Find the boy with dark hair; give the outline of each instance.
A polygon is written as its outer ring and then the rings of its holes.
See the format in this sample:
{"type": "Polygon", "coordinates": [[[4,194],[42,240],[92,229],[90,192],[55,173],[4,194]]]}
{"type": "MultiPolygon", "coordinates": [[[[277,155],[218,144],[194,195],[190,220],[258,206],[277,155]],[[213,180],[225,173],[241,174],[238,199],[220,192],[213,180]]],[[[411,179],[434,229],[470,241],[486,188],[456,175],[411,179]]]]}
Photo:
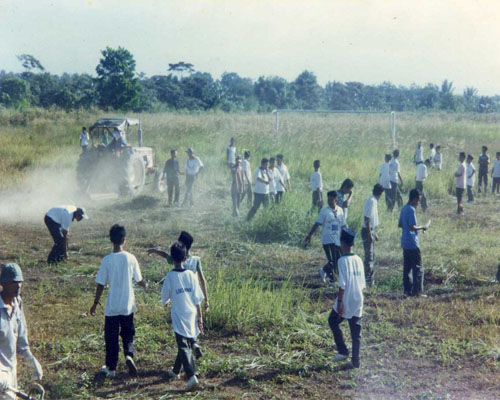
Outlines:
{"type": "Polygon", "coordinates": [[[179,188],[179,175],[182,175],[179,168],[179,163],[177,159],[177,150],[175,149],[170,150],[171,158],[166,161],[164,168],[163,173],[166,178],[168,198],[168,207],[172,206],[172,202],[177,208],[179,205],[179,197],[180,193],[179,188]]]}
{"type": "Polygon", "coordinates": [[[484,182],[484,195],[488,194],[487,193],[488,179],[488,170],[490,162],[490,158],[488,154],[487,155],[488,147],[486,146],[482,146],[482,153],[478,159],[479,168],[478,175],[478,193],[481,193],[481,186],[484,182]]]}
{"type": "Polygon", "coordinates": [[[319,271],[322,281],[326,283],[327,276],[332,284],[335,280],[335,276],[338,272],[337,264],[340,256],[340,235],[342,228],[346,225],[342,208],[337,205],[337,191],[329,191],[327,194],[328,202],[328,206],[323,208],[320,212],[315,223],[310,232],[305,239],[306,244],[310,243],[312,236],[320,225],[322,227],[321,240],[328,261],[326,265],[320,268],[319,271]]]}
{"type": "Polygon", "coordinates": [[[291,186],[290,179],[290,175],[288,169],[288,167],[284,164],[283,159],[284,158],[282,154],[278,154],[276,157],[277,163],[277,167],[276,167],[281,175],[284,185],[278,182],[277,185],[277,190],[276,201],[278,204],[282,200],[284,192],[290,190],[291,186]]]}
{"type": "Polygon", "coordinates": [[[126,229],[122,226],[116,224],[111,227],[109,234],[113,247],[113,252],[103,258],[96,278],[97,285],[94,302],[90,310],[90,314],[94,315],[104,289],[105,285],[110,284],[104,312],[105,321],[106,365],[102,367],[102,373],[111,378],[115,377],[115,372],[118,360],[119,347],[118,336],[122,336],[123,349],[130,376],[137,376],[137,370],[134,360],[134,345],[133,340],[135,333],[134,323],[133,319],[136,308],[135,298],[132,279],[145,289],[148,287],[142,277],[139,265],[134,255],[123,250],[126,240],[126,229]]]}
{"type": "Polygon", "coordinates": [[[426,194],[424,188],[424,182],[428,175],[428,169],[430,168],[431,164],[430,160],[426,158],[425,163],[418,163],[417,166],[416,176],[415,187],[419,192],[421,197],[421,203],[422,211],[425,212],[427,208],[426,194]]]}
{"type": "Polygon", "coordinates": [[[192,271],[184,268],[183,265],[186,255],[186,248],[182,243],[176,242],[171,246],[170,251],[171,256],[174,263],[174,269],[168,272],[164,280],[161,292],[161,301],[164,306],[171,302],[171,310],[172,324],[178,348],[178,353],[173,368],[167,372],[170,379],[178,379],[180,371],[182,366],[188,378],[186,390],[189,391],[197,387],[199,383],[196,373],[195,360],[193,356],[193,346],[198,335],[203,333],[203,323],[201,307],[200,305],[204,298],[195,276],[192,271]]]}
{"type": "Polygon", "coordinates": [[[461,214],[464,212],[463,207],[463,196],[466,186],[466,170],[465,161],[466,157],[464,152],[459,152],[459,161],[460,163],[457,172],[455,173],[456,183],[457,210],[457,214],[461,214]]]}
{"type": "Polygon", "coordinates": [[[376,184],[373,188],[371,196],[364,202],[363,219],[361,234],[364,247],[364,263],[366,283],[368,287],[372,286],[374,282],[373,275],[374,277],[375,257],[375,241],[378,241],[378,237],[376,233],[376,228],[378,225],[378,202],[385,189],[379,184],[376,184]]]}
{"type": "Polygon", "coordinates": [[[390,166],[389,164],[392,158],[392,154],[386,154],[384,159],[384,163],[382,163],[379,169],[379,184],[384,188],[386,205],[388,210],[392,209],[391,187],[390,178],[390,166]]]}
{"type": "Polygon", "coordinates": [[[245,182],[246,188],[245,192],[244,192],[240,201],[243,201],[243,199],[247,194],[247,203],[250,207],[252,204],[252,196],[253,192],[252,181],[252,176],[250,160],[251,154],[247,149],[244,153],[244,158],[242,162],[242,169],[245,182]]]}
{"type": "Polygon", "coordinates": [[[398,160],[399,156],[399,150],[397,149],[393,151],[393,155],[392,159],[389,164],[389,170],[391,190],[391,212],[397,202],[399,208],[401,208],[403,202],[401,194],[400,185],[403,185],[403,180],[400,171],[400,164],[398,160]]]}
{"type": "Polygon", "coordinates": [[[348,358],[349,352],[345,344],[340,325],[345,318],[348,321],[352,340],[352,350],[351,363],[346,364],[343,369],[360,368],[361,323],[363,304],[363,290],[366,288],[363,264],[361,258],[353,253],[353,249],[355,237],[355,232],[347,228],[343,228],[340,239],[343,256],[339,260],[339,276],[338,280],[339,292],[335,303],[328,319],[329,325],[333,333],[338,353],[332,360],[332,362],[342,361],[348,358]]]}
{"type": "Polygon", "coordinates": [[[87,151],[89,142],[89,135],[85,126],[83,128],[82,126],[82,131],[80,135],[80,145],[82,149],[82,153],[84,153],[87,151]]]}
{"type": "Polygon", "coordinates": [[[428,159],[432,168],[434,168],[435,164],[434,163],[434,159],[436,152],[435,148],[434,147],[434,143],[430,143],[429,146],[429,155],[428,159]]]}
{"type": "Polygon", "coordinates": [[[312,191],[312,210],[316,209],[321,210],[323,206],[323,198],[322,193],[323,187],[322,176],[320,170],[320,160],[316,160],[313,162],[314,172],[310,176],[310,187],[312,191]]]}
{"type": "Polygon", "coordinates": [[[262,158],[260,166],[255,172],[254,198],[254,202],[252,207],[249,211],[247,215],[247,221],[250,221],[254,216],[261,204],[266,208],[269,202],[270,185],[271,181],[270,176],[268,170],[269,160],[266,158],[262,158]]]}
{"type": "Polygon", "coordinates": [[[351,179],[348,178],[343,181],[341,186],[339,190],[337,190],[337,203],[343,210],[344,214],[344,218],[347,222],[348,208],[352,200],[352,191],[354,184],[351,179]]]}
{"type": "Polygon", "coordinates": [[[469,154],[467,157],[466,164],[467,162],[466,169],[466,174],[467,178],[466,181],[467,189],[468,203],[472,203],[474,202],[474,198],[473,187],[475,183],[475,175],[476,169],[472,162],[473,160],[473,156],[469,154]]]}
{"type": "Polygon", "coordinates": [[[434,162],[435,168],[439,171],[441,171],[442,168],[443,158],[441,151],[441,146],[439,145],[437,146],[436,147],[436,152],[434,158],[434,162]]]}
{"type": "Polygon", "coordinates": [[[239,218],[240,214],[239,208],[241,201],[243,195],[245,190],[245,186],[244,175],[241,167],[241,163],[242,159],[241,155],[237,155],[235,159],[235,163],[231,168],[231,175],[232,179],[231,184],[232,213],[232,217],[239,218]]]}
{"type": "Polygon", "coordinates": [[[499,193],[500,183],[500,152],[496,152],[496,160],[494,160],[492,171],[492,181],[493,179],[492,188],[492,193],[496,193],[497,194],[499,193]]]}

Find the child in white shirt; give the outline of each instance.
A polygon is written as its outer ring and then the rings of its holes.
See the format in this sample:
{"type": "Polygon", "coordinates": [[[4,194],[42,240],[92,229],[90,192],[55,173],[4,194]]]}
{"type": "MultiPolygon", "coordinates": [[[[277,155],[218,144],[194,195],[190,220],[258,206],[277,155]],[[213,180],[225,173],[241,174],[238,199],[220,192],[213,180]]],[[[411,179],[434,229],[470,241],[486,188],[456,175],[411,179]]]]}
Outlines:
{"type": "Polygon", "coordinates": [[[467,187],[468,203],[472,203],[474,202],[474,198],[473,187],[475,183],[475,175],[476,169],[472,162],[473,160],[473,156],[469,154],[467,157],[466,163],[466,176],[467,174],[466,183],[467,187]]]}
{"type": "Polygon", "coordinates": [[[322,193],[323,187],[322,176],[320,170],[320,160],[316,160],[313,162],[314,172],[310,176],[310,187],[312,191],[312,211],[316,208],[320,211],[323,206],[323,198],[322,193]]]}
{"type": "Polygon", "coordinates": [[[496,152],[496,159],[493,163],[492,172],[492,182],[493,180],[492,187],[492,193],[496,193],[499,194],[500,182],[500,152],[496,152]]]}

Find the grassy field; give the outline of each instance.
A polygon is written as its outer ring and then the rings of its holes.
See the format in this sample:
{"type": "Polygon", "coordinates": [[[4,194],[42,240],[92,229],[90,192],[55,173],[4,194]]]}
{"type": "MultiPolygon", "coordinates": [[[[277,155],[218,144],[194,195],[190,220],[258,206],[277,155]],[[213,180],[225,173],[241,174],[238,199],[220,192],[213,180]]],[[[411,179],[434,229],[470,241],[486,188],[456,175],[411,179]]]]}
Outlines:
{"type": "MultiPolygon", "coordinates": [[[[465,207],[465,215],[458,217],[452,191],[457,152],[466,151],[478,157],[481,144],[488,144],[491,155],[500,150],[499,115],[484,116],[452,114],[398,115],[397,129],[405,191],[413,187],[415,168],[411,161],[417,140],[443,145],[444,171],[432,171],[426,183],[429,209],[425,216],[418,211],[420,222],[432,219],[431,229],[421,236],[427,298],[405,299],[402,295],[402,252],[399,246],[398,212],[387,213],[382,200],[379,209],[381,223],[377,248],[377,286],[365,294],[361,369],[342,373],[326,365],[336,349],[326,321],[337,291],[321,285],[316,270],[325,262],[318,235],[306,249],[301,245],[316,216],[310,214],[308,181],[314,159],[321,159],[325,189],[337,188],[346,176],[354,180],[354,202],[349,213],[349,226],[360,231],[363,201],[370,194],[385,153],[392,150],[388,115],[282,115],[280,134],[274,133],[272,115],[244,114],[141,114],[145,144],[154,146],[162,165],[172,147],[178,147],[182,166],[185,159],[184,147],[192,146],[207,166],[197,183],[194,209],[166,209],[166,197],[147,191],[137,198],[91,201],[77,197],[74,171],[79,152],[78,137],[81,126],[91,124],[100,114],[30,110],[23,113],[0,113],[0,262],[15,261],[21,264],[26,278],[23,295],[33,351],[44,366],[47,397],[51,399],[181,399],[300,398],[335,399],[491,399],[500,398],[500,286],[493,280],[500,257],[499,198],[490,194],[465,207]],[[205,317],[206,333],[200,340],[205,354],[198,364],[202,385],[200,392],[184,394],[185,381],[167,382],[166,375],[177,353],[168,312],[160,306],[160,282],[169,268],[162,260],[145,254],[150,246],[168,247],[183,228],[195,236],[193,253],[201,256],[208,282],[211,310],[205,317]],[[146,293],[137,288],[136,347],[139,379],[129,379],[122,359],[119,364],[118,379],[100,384],[93,377],[104,361],[103,315],[87,316],[95,290],[94,278],[102,257],[112,250],[106,234],[113,223],[125,224],[128,234],[127,249],[136,255],[150,287],[146,293]],[[231,217],[229,174],[224,167],[224,151],[230,137],[235,136],[237,149],[251,149],[253,169],[262,157],[283,153],[291,174],[293,188],[279,207],[259,211],[251,223],[240,223],[231,217]],[[49,205],[76,202],[86,207],[92,219],[71,226],[69,262],[52,267],[44,263],[52,242],[42,220],[49,205]]],[[[21,364],[20,379],[25,386],[30,382],[29,371],[21,364]]],[[[358,239],[355,250],[362,256],[362,245],[358,239]]],[[[244,200],[241,210],[245,216],[248,208],[244,200]]]]}

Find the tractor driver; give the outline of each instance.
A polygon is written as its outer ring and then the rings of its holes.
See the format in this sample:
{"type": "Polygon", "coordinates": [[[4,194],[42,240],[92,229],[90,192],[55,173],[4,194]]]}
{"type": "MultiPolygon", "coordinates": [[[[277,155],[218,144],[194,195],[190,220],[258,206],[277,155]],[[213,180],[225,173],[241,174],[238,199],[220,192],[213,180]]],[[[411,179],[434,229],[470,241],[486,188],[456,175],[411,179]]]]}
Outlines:
{"type": "Polygon", "coordinates": [[[109,143],[109,148],[112,150],[118,151],[123,147],[128,146],[124,133],[117,128],[114,128],[114,129],[112,133],[112,140],[110,144],[109,143]]]}

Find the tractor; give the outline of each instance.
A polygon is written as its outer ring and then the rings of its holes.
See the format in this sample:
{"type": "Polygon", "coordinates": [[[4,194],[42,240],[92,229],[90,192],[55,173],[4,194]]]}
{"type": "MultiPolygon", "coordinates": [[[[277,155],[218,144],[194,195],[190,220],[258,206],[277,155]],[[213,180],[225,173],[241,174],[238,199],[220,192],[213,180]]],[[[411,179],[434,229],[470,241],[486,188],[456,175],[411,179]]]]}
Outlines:
{"type": "Polygon", "coordinates": [[[165,182],[162,178],[162,171],[158,169],[155,158],[155,149],[151,147],[143,147],[141,123],[140,119],[123,117],[124,118],[101,118],[89,128],[89,136],[90,142],[88,147],[82,151],[77,166],[77,178],[79,187],[84,194],[89,196],[100,193],[115,193],[120,196],[135,196],[141,193],[146,185],[152,185],[153,191],[165,192],[165,182]],[[138,147],[134,147],[128,144],[127,135],[130,129],[137,126],[137,137],[138,147]]]}

